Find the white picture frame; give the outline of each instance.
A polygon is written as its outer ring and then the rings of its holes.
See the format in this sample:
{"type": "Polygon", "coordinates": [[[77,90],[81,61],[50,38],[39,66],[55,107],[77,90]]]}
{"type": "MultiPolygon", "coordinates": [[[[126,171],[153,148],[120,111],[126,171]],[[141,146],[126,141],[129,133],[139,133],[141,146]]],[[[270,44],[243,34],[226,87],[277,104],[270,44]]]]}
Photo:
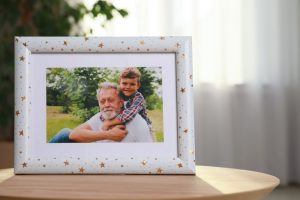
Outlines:
{"type": "Polygon", "coordinates": [[[195,150],[194,127],[192,64],[192,42],[191,37],[15,37],[15,155],[14,170],[15,174],[195,174],[195,150]],[[143,61],[148,65],[162,66],[163,76],[164,110],[167,106],[163,113],[164,133],[172,135],[162,143],[138,144],[102,144],[101,148],[96,144],[81,143],[71,144],[50,144],[39,139],[45,136],[45,107],[46,103],[45,74],[45,69],[50,66],[67,66],[77,62],[91,66],[99,60],[118,67],[118,60],[125,65],[132,66],[143,61]],[[83,58],[76,61],[79,56],[83,58]]]}

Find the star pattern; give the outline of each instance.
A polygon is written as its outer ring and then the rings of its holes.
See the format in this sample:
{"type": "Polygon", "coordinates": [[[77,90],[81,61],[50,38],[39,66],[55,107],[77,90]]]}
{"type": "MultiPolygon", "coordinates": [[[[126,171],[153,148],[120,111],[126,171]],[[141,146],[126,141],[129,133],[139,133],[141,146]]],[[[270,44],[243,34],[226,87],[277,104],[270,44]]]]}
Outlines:
{"type": "Polygon", "coordinates": [[[144,166],[147,165],[147,161],[145,160],[144,160],[140,163],[144,166]]]}
{"type": "Polygon", "coordinates": [[[22,130],[18,132],[20,133],[19,134],[20,136],[24,136],[24,131],[22,130]]]}
{"type": "Polygon", "coordinates": [[[23,56],[19,57],[20,62],[21,61],[24,61],[25,60],[24,56],[23,56]]]}
{"type": "Polygon", "coordinates": [[[27,167],[27,163],[25,161],[22,165],[23,168],[27,167]]]}
{"type": "Polygon", "coordinates": [[[67,46],[68,45],[67,41],[64,41],[63,45],[67,46]]]}
{"type": "Polygon", "coordinates": [[[101,162],[100,164],[100,168],[104,168],[105,167],[105,163],[101,162]]]}
{"type": "Polygon", "coordinates": [[[176,48],[180,48],[182,46],[178,43],[175,44],[176,48]]]}
{"type": "Polygon", "coordinates": [[[184,133],[188,133],[188,129],[186,129],[185,128],[184,133]]]}
{"type": "Polygon", "coordinates": [[[26,48],[28,46],[26,42],[22,44],[25,46],[26,48]]]}
{"type": "Polygon", "coordinates": [[[160,168],[157,168],[156,172],[158,173],[156,174],[160,174],[164,171],[160,168]]]}
{"type": "Polygon", "coordinates": [[[146,43],[143,41],[144,40],[140,41],[140,45],[144,45],[146,43]]]}
{"type": "Polygon", "coordinates": [[[21,97],[21,101],[23,101],[27,98],[24,96],[23,96],[21,97]]]}
{"type": "Polygon", "coordinates": [[[101,42],[98,46],[98,47],[103,48],[104,46],[105,45],[101,42]]]}
{"type": "Polygon", "coordinates": [[[84,173],[85,171],[86,170],[82,167],[80,167],[79,170],[80,173],[84,173]]]}
{"type": "Polygon", "coordinates": [[[65,166],[69,165],[69,163],[67,159],[65,162],[64,160],[64,164],[65,166]]]}
{"type": "Polygon", "coordinates": [[[180,91],[180,92],[184,93],[185,92],[185,88],[181,88],[180,91]]]}
{"type": "Polygon", "coordinates": [[[20,115],[20,113],[18,109],[16,112],[16,116],[20,115]]]}
{"type": "Polygon", "coordinates": [[[180,164],[177,164],[178,168],[182,168],[183,167],[182,163],[178,163],[180,164]]]}

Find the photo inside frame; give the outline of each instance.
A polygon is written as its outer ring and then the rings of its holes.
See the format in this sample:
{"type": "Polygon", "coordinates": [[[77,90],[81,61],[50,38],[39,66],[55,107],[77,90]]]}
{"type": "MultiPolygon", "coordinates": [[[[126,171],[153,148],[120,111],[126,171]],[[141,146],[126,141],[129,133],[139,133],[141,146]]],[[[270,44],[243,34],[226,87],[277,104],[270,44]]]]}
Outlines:
{"type": "Polygon", "coordinates": [[[147,142],[153,142],[160,143],[164,142],[163,105],[162,67],[158,66],[154,66],[148,67],[144,66],[126,67],[96,67],[92,66],[84,67],[79,67],[75,66],[70,68],[60,67],[50,67],[46,69],[46,143],[80,143],[95,142],[99,143],[120,142],[132,143],[147,142]],[[93,141],[75,140],[69,135],[75,130],[84,125],[88,125],[92,133],[99,133],[104,130],[113,133],[118,132],[117,126],[124,125],[121,129],[125,128],[128,132],[126,136],[122,139],[115,140],[111,137],[93,141]],[[101,104],[101,98],[105,97],[106,93],[102,92],[107,86],[117,86],[117,95],[107,98],[117,98],[111,101],[121,101],[115,105],[101,104]],[[113,119],[118,119],[119,123],[114,122],[108,127],[105,126],[106,122],[115,120],[113,119]],[[115,132],[111,132],[113,128],[115,132]]]}

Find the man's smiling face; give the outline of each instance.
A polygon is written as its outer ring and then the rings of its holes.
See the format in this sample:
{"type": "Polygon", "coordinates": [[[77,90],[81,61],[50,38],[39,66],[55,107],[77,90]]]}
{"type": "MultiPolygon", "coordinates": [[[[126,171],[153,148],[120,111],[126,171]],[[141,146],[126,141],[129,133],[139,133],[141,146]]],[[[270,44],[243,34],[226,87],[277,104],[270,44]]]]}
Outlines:
{"type": "Polygon", "coordinates": [[[119,114],[123,104],[123,102],[119,96],[117,90],[113,88],[102,88],[98,94],[98,101],[100,109],[104,118],[105,119],[109,120],[114,118],[119,114]]]}

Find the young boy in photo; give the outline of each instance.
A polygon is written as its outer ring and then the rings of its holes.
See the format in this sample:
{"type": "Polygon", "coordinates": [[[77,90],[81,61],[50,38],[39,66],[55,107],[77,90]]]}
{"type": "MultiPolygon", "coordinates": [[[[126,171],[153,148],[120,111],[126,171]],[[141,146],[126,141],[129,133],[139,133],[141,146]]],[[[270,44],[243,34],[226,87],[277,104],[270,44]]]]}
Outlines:
{"type": "Polygon", "coordinates": [[[122,99],[123,97],[124,103],[124,110],[115,118],[114,119],[105,121],[104,124],[103,129],[107,129],[115,125],[121,124],[125,124],[131,120],[138,114],[140,114],[142,118],[146,121],[148,125],[154,141],[155,141],[155,138],[153,134],[152,127],[152,123],[150,119],[149,119],[147,115],[146,110],[145,100],[143,96],[138,90],[139,89],[141,85],[140,81],[141,75],[140,71],[136,68],[132,67],[128,68],[125,68],[121,73],[119,81],[119,86],[122,99]]]}

